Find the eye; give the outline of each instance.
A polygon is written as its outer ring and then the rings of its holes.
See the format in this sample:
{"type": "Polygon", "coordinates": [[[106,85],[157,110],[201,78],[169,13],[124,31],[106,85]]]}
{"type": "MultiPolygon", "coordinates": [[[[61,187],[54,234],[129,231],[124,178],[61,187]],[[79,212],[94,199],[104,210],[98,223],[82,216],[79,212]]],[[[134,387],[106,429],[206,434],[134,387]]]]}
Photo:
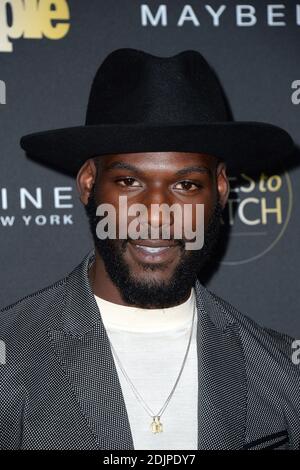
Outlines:
{"type": "Polygon", "coordinates": [[[131,177],[123,177],[125,178],[120,178],[117,180],[116,181],[118,184],[124,187],[141,187],[141,185],[135,178],[131,177]]]}
{"type": "Polygon", "coordinates": [[[186,180],[176,183],[175,188],[176,189],[187,191],[189,191],[189,192],[197,190],[201,188],[203,186],[199,183],[194,182],[187,180],[186,180]],[[182,187],[179,187],[180,186],[182,187]]]}

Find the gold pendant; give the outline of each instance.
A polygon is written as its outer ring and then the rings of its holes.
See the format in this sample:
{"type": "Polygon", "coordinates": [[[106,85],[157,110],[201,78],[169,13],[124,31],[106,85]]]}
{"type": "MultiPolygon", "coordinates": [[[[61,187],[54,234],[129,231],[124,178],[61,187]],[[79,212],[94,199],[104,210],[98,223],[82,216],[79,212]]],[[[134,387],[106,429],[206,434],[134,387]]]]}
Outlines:
{"type": "Polygon", "coordinates": [[[161,422],[160,421],[160,416],[154,416],[151,425],[151,429],[153,433],[158,433],[163,432],[163,426],[161,422]]]}

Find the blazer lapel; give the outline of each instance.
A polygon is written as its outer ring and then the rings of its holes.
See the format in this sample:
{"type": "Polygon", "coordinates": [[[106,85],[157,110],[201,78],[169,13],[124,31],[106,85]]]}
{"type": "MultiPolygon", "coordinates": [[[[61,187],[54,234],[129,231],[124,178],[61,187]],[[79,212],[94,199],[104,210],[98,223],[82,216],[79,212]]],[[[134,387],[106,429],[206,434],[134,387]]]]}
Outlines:
{"type": "Polygon", "coordinates": [[[54,349],[57,358],[69,382],[70,390],[75,396],[88,425],[95,438],[95,447],[101,449],[133,449],[134,447],[126,408],[117,372],[107,336],[96,301],[92,292],[88,278],[88,269],[94,260],[94,253],[90,252],[80,265],[68,276],[66,290],[65,304],[58,327],[48,331],[49,339],[54,349]]]}
{"type": "Polygon", "coordinates": [[[198,316],[197,345],[198,355],[198,449],[241,449],[245,441],[247,386],[244,358],[237,325],[228,319],[228,313],[212,294],[197,281],[196,286],[196,293],[198,316]]]}
{"type": "MultiPolygon", "coordinates": [[[[69,383],[70,391],[75,397],[90,429],[95,439],[95,448],[116,450],[134,449],[132,434],[122,391],[106,331],[88,279],[88,269],[94,261],[94,251],[91,251],[82,262],[67,278],[66,293],[61,316],[54,328],[48,331],[49,339],[59,363],[69,383]]],[[[238,331],[235,324],[228,321],[226,311],[222,309],[217,299],[197,281],[196,286],[196,293],[198,317],[197,340],[198,368],[198,449],[235,449],[243,447],[245,440],[246,401],[247,392],[245,366],[238,331]]]]}

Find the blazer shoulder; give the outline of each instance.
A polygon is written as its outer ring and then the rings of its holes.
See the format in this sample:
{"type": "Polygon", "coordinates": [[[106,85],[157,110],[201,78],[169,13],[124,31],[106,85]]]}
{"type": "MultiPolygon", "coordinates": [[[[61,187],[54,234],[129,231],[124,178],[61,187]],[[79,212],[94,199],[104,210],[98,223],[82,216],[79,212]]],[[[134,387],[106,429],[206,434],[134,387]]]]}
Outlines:
{"type": "Polygon", "coordinates": [[[49,285],[21,298],[15,302],[4,307],[0,311],[0,333],[4,333],[6,331],[11,329],[13,325],[18,326],[22,331],[22,326],[28,325],[32,326],[42,313],[48,310],[51,304],[60,300],[63,296],[67,279],[67,275],[66,277],[60,279],[49,285]]]}
{"type": "Polygon", "coordinates": [[[251,341],[251,339],[260,344],[265,348],[272,350],[276,349],[290,361],[292,350],[292,345],[295,339],[286,333],[280,332],[268,327],[261,325],[245,314],[240,311],[230,303],[213,292],[207,289],[209,294],[226,316],[229,324],[237,324],[244,337],[251,341]]]}

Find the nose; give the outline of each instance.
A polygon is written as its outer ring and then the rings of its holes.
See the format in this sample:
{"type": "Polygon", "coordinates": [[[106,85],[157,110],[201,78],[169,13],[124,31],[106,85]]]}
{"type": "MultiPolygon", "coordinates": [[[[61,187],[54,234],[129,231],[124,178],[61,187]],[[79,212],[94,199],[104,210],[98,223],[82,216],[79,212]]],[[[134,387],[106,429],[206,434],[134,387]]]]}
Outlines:
{"type": "Polygon", "coordinates": [[[147,192],[143,199],[143,203],[145,207],[145,212],[140,215],[140,222],[144,230],[152,231],[152,235],[157,234],[153,238],[163,238],[163,233],[172,235],[174,220],[174,212],[169,210],[173,203],[172,199],[165,188],[153,188],[147,192]]]}

